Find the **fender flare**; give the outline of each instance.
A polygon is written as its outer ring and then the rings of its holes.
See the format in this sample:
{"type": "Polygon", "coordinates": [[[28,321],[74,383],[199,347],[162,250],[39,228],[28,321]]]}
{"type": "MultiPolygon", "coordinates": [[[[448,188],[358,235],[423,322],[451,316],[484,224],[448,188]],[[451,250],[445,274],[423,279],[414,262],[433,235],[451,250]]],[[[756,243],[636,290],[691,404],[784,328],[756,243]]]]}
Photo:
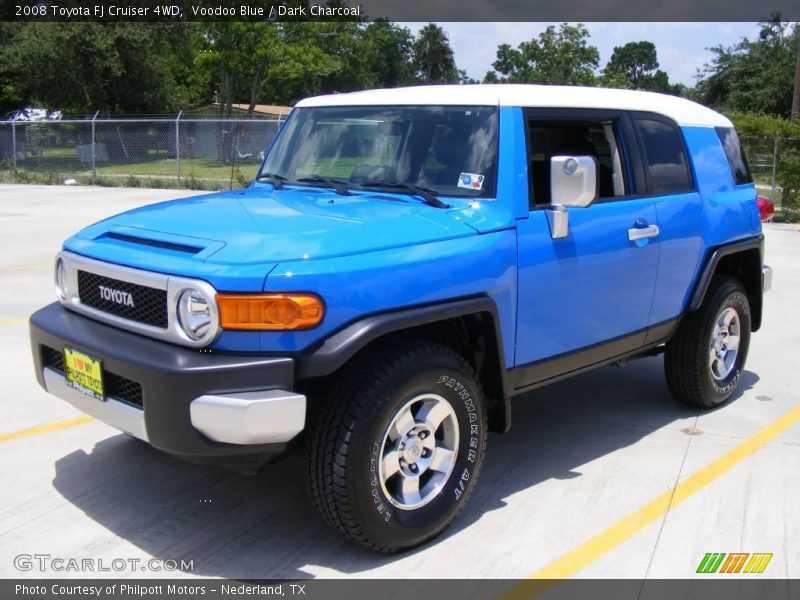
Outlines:
{"type": "Polygon", "coordinates": [[[310,350],[304,352],[296,357],[297,379],[303,379],[320,377],[332,374],[370,343],[387,334],[454,318],[489,312],[494,322],[498,355],[501,360],[500,365],[505,371],[502,337],[496,305],[488,296],[482,296],[466,298],[372,314],[361,318],[343,327],[310,350]]]}
{"type": "Polygon", "coordinates": [[[506,365],[503,347],[503,333],[499,319],[497,306],[487,295],[450,300],[440,303],[419,306],[369,315],[347,325],[309,350],[295,357],[296,379],[309,379],[322,377],[333,374],[370,343],[388,334],[455,318],[489,314],[493,340],[487,342],[487,360],[496,362],[496,372],[491,362],[487,362],[484,376],[490,408],[489,414],[490,430],[503,433],[510,427],[512,385],[506,365]]]}
{"type": "MultiPolygon", "coordinates": [[[[691,311],[697,310],[701,306],[720,261],[727,256],[757,249],[759,253],[759,272],[757,276],[760,281],[761,276],[760,269],[763,265],[764,245],[764,235],[762,234],[716,247],[710,250],[704,262],[704,266],[697,280],[686,310],[691,311]]],[[[753,331],[760,327],[763,290],[759,287],[757,291],[749,289],[750,294],[755,294],[753,301],[753,331]]]]}

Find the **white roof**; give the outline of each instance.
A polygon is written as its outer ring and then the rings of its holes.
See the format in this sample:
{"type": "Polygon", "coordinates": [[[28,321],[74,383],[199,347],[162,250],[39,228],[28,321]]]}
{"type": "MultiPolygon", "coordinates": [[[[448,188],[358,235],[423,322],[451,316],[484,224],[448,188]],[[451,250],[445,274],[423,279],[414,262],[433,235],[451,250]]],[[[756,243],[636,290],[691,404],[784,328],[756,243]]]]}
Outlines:
{"type": "Polygon", "coordinates": [[[433,85],[371,90],[306,98],[297,103],[297,107],[395,105],[448,105],[588,108],[649,111],[669,117],[680,125],[711,127],[732,127],[731,121],[719,113],[692,101],[672,95],[640,91],[590,87],[519,84],[477,84],[473,85],[433,85]]]}

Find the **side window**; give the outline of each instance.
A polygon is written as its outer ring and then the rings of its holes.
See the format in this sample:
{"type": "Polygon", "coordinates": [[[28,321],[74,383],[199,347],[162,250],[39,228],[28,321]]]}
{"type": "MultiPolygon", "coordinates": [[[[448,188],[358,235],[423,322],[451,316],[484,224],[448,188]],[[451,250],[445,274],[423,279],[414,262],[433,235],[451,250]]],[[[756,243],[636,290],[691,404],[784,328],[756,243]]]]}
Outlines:
{"type": "Polygon", "coordinates": [[[660,120],[644,118],[637,118],[636,122],[644,148],[644,161],[652,194],[674,194],[692,191],[694,187],[681,134],[677,127],[660,120]]]}
{"type": "Polygon", "coordinates": [[[561,120],[533,119],[528,121],[528,144],[529,186],[530,193],[529,206],[532,208],[550,205],[550,157],[561,155],[593,156],[598,160],[599,199],[607,199],[624,196],[631,193],[619,133],[620,129],[619,122],[613,119],[603,120],[561,120]]]}
{"type": "Polygon", "coordinates": [[[723,148],[736,184],[744,184],[753,182],[746,159],[740,145],[739,139],[734,129],[719,127],[715,129],[723,148]]]}

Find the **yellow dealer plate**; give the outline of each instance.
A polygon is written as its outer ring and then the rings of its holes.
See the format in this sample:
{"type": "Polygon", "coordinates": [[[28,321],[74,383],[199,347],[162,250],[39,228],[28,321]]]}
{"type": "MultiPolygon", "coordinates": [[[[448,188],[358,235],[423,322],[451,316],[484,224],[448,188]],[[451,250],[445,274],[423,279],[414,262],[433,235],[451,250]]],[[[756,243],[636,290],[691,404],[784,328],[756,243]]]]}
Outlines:
{"type": "Polygon", "coordinates": [[[102,372],[102,361],[69,348],[64,348],[65,379],[66,385],[88,396],[101,401],[105,400],[102,372]]]}

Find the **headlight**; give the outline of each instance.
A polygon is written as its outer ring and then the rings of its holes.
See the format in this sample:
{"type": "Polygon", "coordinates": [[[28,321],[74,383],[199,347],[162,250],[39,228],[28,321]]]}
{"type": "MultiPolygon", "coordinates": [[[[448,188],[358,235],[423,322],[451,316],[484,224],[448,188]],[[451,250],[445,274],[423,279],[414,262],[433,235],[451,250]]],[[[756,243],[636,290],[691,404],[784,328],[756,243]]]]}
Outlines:
{"type": "Polygon", "coordinates": [[[63,301],[67,298],[69,291],[68,284],[67,269],[63,259],[58,258],[55,267],[55,282],[56,292],[59,300],[63,301]]]}
{"type": "Polygon", "coordinates": [[[200,340],[205,337],[212,326],[212,299],[207,297],[205,293],[197,289],[186,289],[179,295],[177,306],[177,314],[179,323],[182,330],[191,340],[196,341],[200,340]]]}

